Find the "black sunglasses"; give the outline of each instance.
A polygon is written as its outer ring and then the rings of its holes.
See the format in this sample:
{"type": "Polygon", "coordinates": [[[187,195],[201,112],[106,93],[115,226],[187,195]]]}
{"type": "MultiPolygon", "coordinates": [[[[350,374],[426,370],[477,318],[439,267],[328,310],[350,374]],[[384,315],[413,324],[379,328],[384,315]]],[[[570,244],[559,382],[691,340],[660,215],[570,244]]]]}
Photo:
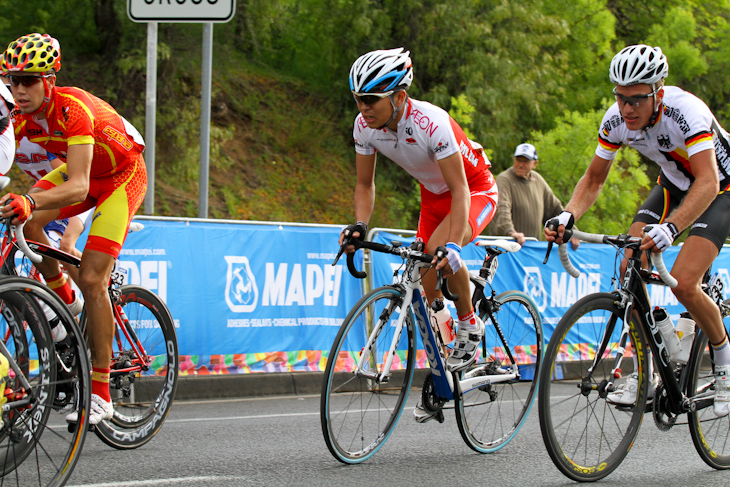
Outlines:
{"type": "Polygon", "coordinates": [[[635,108],[639,108],[641,104],[645,103],[647,100],[658,92],[658,90],[652,92],[648,94],[643,95],[625,96],[617,92],[614,86],[613,93],[620,107],[627,103],[635,108]]]}
{"type": "Polygon", "coordinates": [[[10,82],[10,85],[16,87],[22,84],[24,87],[28,87],[34,85],[39,82],[42,78],[46,77],[45,75],[35,76],[30,76],[26,75],[22,76],[13,75],[9,75],[8,78],[10,82]]]}
{"type": "Polygon", "coordinates": [[[357,103],[362,103],[366,105],[372,105],[382,99],[387,97],[393,93],[392,91],[388,92],[375,94],[360,95],[353,93],[354,98],[357,103]]]}

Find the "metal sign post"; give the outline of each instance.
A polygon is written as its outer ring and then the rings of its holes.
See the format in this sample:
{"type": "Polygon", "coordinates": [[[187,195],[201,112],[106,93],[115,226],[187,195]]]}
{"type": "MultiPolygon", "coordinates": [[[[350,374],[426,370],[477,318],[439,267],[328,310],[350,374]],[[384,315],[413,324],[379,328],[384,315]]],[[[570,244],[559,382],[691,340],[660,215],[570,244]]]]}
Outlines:
{"type": "Polygon", "coordinates": [[[157,22],[204,23],[203,34],[203,49],[201,91],[200,173],[199,180],[199,218],[208,218],[208,208],[209,156],[210,148],[211,95],[213,22],[224,23],[229,21],[235,13],[235,0],[176,0],[172,3],[168,0],[128,0],[127,10],[129,18],[134,22],[148,23],[147,60],[146,116],[145,139],[146,144],[145,155],[148,172],[148,189],[145,197],[144,214],[154,214],[155,145],[156,129],[156,90],[157,22]]]}

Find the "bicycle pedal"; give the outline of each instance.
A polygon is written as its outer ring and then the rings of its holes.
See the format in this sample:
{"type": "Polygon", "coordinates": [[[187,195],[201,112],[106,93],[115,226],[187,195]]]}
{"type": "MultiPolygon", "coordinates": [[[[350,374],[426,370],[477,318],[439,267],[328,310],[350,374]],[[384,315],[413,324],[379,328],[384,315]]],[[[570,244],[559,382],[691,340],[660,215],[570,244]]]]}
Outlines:
{"type": "Polygon", "coordinates": [[[436,413],[435,418],[440,424],[444,423],[445,419],[444,415],[442,410],[439,410],[437,414],[436,413]]]}

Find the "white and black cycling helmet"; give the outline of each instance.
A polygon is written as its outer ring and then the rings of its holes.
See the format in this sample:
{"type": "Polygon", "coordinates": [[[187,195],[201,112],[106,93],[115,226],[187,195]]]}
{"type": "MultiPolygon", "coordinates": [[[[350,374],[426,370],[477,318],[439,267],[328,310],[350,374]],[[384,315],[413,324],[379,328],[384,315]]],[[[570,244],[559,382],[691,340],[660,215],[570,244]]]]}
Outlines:
{"type": "Polygon", "coordinates": [[[667,77],[668,73],[668,62],[660,47],[653,47],[643,44],[627,46],[614,56],[611,62],[609,75],[611,82],[621,86],[629,86],[639,84],[649,84],[655,91],[657,82],[667,77]]]}
{"type": "Polygon", "coordinates": [[[367,53],[359,57],[353,64],[350,71],[349,80],[350,89],[355,95],[374,94],[389,94],[410,88],[413,78],[412,62],[409,56],[410,52],[400,48],[386,50],[378,50],[367,53]]]}

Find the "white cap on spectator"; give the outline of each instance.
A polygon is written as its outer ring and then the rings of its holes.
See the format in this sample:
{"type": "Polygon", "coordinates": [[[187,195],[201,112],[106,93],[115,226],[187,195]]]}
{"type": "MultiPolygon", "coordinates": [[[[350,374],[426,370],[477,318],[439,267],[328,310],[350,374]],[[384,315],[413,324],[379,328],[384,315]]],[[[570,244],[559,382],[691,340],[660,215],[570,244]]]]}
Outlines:
{"type": "Polygon", "coordinates": [[[538,160],[538,157],[536,149],[532,144],[526,143],[518,145],[515,151],[514,156],[515,157],[521,156],[525,157],[529,160],[538,160]]]}

